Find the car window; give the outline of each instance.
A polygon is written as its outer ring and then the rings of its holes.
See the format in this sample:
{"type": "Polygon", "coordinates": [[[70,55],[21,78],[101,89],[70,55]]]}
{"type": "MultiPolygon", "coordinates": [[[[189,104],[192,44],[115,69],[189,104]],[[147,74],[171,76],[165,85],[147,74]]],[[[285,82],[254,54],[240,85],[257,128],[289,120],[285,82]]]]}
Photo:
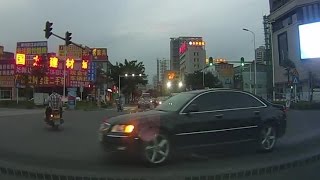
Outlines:
{"type": "Polygon", "coordinates": [[[265,104],[263,104],[258,100],[252,96],[248,94],[240,92],[225,92],[226,96],[224,101],[229,104],[228,105],[230,109],[239,108],[257,107],[263,106],[265,104]]]}
{"type": "Polygon", "coordinates": [[[166,111],[173,112],[178,111],[184,107],[189,101],[191,101],[196,94],[192,93],[182,93],[175,95],[171,97],[165,101],[155,109],[161,111],[166,111]]]}
{"type": "Polygon", "coordinates": [[[227,109],[243,108],[252,107],[258,107],[263,106],[263,104],[255,98],[250,95],[240,92],[234,92],[228,91],[222,92],[212,92],[204,94],[196,98],[191,104],[197,104],[199,108],[199,112],[206,111],[222,110],[227,109]]]}
{"type": "Polygon", "coordinates": [[[224,97],[222,95],[224,94],[220,92],[211,92],[209,93],[203,94],[196,98],[191,104],[197,104],[200,112],[203,111],[209,111],[225,109],[226,107],[226,105],[223,100],[224,97]]]}

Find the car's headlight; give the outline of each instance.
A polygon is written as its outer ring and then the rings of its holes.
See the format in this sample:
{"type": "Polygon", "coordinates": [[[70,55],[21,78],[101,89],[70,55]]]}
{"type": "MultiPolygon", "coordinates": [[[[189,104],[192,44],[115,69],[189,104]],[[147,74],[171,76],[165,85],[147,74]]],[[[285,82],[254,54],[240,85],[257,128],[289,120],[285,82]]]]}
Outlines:
{"type": "Polygon", "coordinates": [[[130,133],[134,130],[134,126],[132,125],[115,125],[114,127],[113,125],[111,132],[117,132],[126,133],[130,133]]]}
{"type": "Polygon", "coordinates": [[[159,100],[159,104],[162,104],[161,100],[160,102],[159,100]]]}

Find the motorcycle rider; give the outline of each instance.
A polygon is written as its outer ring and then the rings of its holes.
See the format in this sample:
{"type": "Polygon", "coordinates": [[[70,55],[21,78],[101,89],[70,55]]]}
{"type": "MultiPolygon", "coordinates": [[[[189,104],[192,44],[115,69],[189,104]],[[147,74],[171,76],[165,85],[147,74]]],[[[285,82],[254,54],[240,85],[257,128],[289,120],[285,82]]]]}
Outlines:
{"type": "Polygon", "coordinates": [[[57,93],[56,89],[54,89],[53,88],[52,93],[48,98],[48,106],[47,106],[45,114],[46,114],[46,120],[48,121],[52,112],[53,109],[59,109],[61,121],[62,119],[62,108],[63,102],[62,104],[62,99],[61,95],[57,93]]]}

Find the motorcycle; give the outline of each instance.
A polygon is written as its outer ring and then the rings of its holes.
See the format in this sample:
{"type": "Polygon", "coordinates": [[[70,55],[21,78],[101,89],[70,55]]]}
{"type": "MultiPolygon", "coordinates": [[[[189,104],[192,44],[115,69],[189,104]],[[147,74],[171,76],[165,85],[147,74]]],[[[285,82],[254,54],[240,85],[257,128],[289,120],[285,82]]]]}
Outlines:
{"type": "Polygon", "coordinates": [[[56,129],[60,128],[58,127],[64,123],[64,122],[60,115],[60,113],[59,109],[52,109],[52,111],[48,120],[47,119],[47,124],[51,126],[52,128],[56,129]]]}

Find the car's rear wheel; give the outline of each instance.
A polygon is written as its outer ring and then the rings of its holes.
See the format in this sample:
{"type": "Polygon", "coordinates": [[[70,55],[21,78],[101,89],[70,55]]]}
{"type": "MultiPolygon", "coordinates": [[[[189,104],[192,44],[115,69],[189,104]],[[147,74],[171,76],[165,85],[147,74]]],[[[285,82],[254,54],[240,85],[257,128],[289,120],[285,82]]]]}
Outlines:
{"type": "Polygon", "coordinates": [[[163,164],[168,161],[171,155],[171,147],[169,137],[164,134],[158,134],[153,139],[148,142],[145,143],[143,151],[143,158],[145,162],[149,165],[159,165],[163,164]]]}
{"type": "Polygon", "coordinates": [[[266,124],[261,127],[260,131],[259,146],[259,150],[263,152],[269,152],[273,150],[275,146],[277,139],[276,129],[274,125],[270,124],[266,124]]]}

